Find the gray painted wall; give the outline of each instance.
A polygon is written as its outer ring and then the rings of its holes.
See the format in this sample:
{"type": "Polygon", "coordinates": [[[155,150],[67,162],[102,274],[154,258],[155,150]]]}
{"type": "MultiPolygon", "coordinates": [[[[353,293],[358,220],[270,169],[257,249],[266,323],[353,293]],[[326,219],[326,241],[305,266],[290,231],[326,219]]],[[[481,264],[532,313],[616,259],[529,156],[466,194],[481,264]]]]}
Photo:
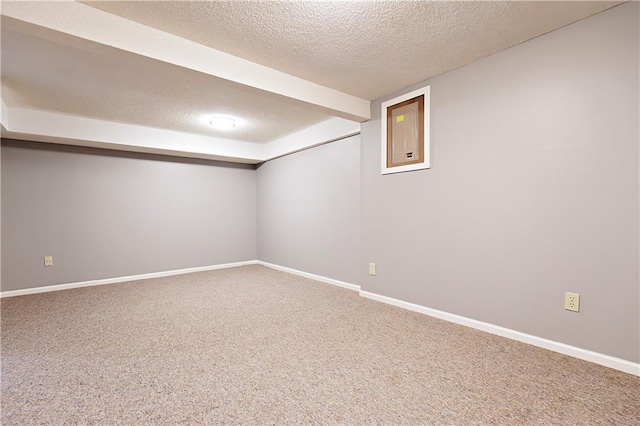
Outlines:
{"type": "Polygon", "coordinates": [[[362,125],[362,233],[361,287],[369,291],[636,362],[640,361],[639,346],[639,83],[638,4],[634,1],[428,81],[431,86],[431,170],[384,176],[380,174],[380,103],[423,85],[417,85],[373,103],[373,119],[362,125]],[[581,312],[576,314],[563,310],[564,291],[581,293],[581,312]],[[377,277],[367,275],[367,262],[377,262],[377,277]]]}
{"type": "Polygon", "coordinates": [[[639,363],[639,126],[638,3],[624,5],[431,80],[432,170],[380,176],[380,102],[421,86],[417,85],[373,103],[373,120],[363,124],[361,137],[354,137],[271,161],[255,169],[244,166],[36,144],[2,143],[2,290],[135,274],[254,259],[265,261],[361,285],[365,290],[476,319],[639,363]],[[563,310],[564,291],[580,292],[582,309],[577,315],[563,310]],[[54,255],[55,267],[43,268],[41,256],[54,255]],[[378,276],[367,275],[367,262],[377,262],[378,276]]]}
{"type": "Polygon", "coordinates": [[[290,155],[265,163],[258,167],[258,258],[263,261],[355,284],[359,282],[360,233],[360,136],[349,138],[290,155]]]}
{"type": "Polygon", "coordinates": [[[138,154],[56,145],[2,140],[2,291],[211,265],[256,259],[256,174],[254,166],[138,154]],[[42,267],[45,254],[54,256],[54,267],[42,267]]]}

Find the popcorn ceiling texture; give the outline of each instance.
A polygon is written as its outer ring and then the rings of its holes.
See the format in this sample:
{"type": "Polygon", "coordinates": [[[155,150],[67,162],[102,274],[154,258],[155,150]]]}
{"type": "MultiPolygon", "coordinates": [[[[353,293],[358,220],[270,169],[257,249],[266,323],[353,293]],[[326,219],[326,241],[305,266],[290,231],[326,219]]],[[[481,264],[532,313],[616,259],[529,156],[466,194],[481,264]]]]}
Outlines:
{"type": "MultiPolygon", "coordinates": [[[[2,71],[3,99],[11,107],[21,107],[52,111],[93,118],[251,142],[265,143],[282,136],[331,118],[327,115],[273,96],[267,96],[247,87],[173,65],[86,41],[81,42],[76,40],[60,43],[10,30],[5,26],[2,30],[2,71]],[[201,117],[212,114],[230,115],[246,121],[231,131],[216,131],[201,117]]],[[[53,38],[50,31],[42,30],[53,38]]]]}
{"type": "MultiPolygon", "coordinates": [[[[491,2],[367,1],[337,2],[310,1],[288,2],[218,1],[206,2],[85,2],[90,6],[340,91],[372,100],[492,54],[618,4],[614,2],[491,2]]],[[[24,34],[25,28],[3,15],[2,20],[2,99],[8,106],[51,111],[103,120],[219,137],[248,142],[266,143],[330,118],[320,109],[190,70],[41,28],[30,36],[24,34]],[[230,132],[216,131],[200,120],[203,115],[215,113],[239,117],[247,122],[230,132]]],[[[115,25],[110,31],[126,40],[127,32],[115,25]]],[[[163,50],[162,41],[159,37],[154,49],[163,50]]],[[[58,16],[62,22],[69,17],[58,16]]]]}
{"type": "Polygon", "coordinates": [[[169,1],[165,2],[91,1],[86,4],[137,22],[150,26],[323,85],[370,100],[378,98],[523,42],[616,5],[621,2],[555,2],[526,1],[520,2],[492,1],[487,2],[433,1],[285,1],[251,2],[243,1],[183,2],[169,1]]]}
{"type": "Polygon", "coordinates": [[[637,425],[640,421],[640,379],[615,370],[359,297],[356,293],[256,265],[179,276],[2,299],[2,425],[47,424],[311,424],[600,424],[637,425]]]}

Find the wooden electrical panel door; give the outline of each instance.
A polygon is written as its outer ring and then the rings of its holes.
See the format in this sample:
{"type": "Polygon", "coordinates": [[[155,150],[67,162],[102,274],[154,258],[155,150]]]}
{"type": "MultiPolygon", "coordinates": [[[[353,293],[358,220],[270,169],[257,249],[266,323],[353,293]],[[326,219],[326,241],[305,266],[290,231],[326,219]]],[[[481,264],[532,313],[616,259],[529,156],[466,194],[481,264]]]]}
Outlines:
{"type": "Polygon", "coordinates": [[[389,107],[387,109],[387,166],[388,168],[424,162],[424,97],[422,95],[389,107]]]}

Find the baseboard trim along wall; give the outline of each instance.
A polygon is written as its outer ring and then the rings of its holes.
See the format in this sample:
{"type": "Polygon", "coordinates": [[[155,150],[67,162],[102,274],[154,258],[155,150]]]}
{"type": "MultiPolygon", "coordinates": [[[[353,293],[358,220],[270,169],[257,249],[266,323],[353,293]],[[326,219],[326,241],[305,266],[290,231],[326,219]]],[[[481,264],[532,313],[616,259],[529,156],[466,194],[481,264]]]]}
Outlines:
{"type": "Polygon", "coordinates": [[[514,340],[560,353],[628,373],[640,377],[640,364],[546,339],[503,327],[411,303],[385,296],[361,290],[360,286],[330,278],[293,269],[257,260],[239,262],[207,266],[105,279],[39,287],[27,289],[0,292],[0,298],[57,291],[76,288],[102,285],[133,281],[199,272],[258,264],[267,267],[358,292],[360,296],[366,298],[423,314],[514,340]]]}
{"type": "Polygon", "coordinates": [[[349,290],[356,291],[360,291],[360,286],[330,278],[301,271],[257,260],[257,264],[285,272],[300,276],[318,281],[329,284],[341,287],[349,290]]]}
{"type": "Polygon", "coordinates": [[[640,364],[561,343],[492,324],[445,312],[419,305],[361,290],[360,286],[333,279],[257,260],[257,264],[312,279],[318,281],[338,286],[354,291],[358,291],[360,296],[366,298],[427,315],[447,321],[476,329],[496,335],[553,351],[628,373],[633,375],[640,376],[640,364]]]}
{"type": "Polygon", "coordinates": [[[438,310],[361,290],[359,294],[363,297],[427,315],[454,323],[466,326],[486,332],[546,349],[615,369],[640,377],[640,364],[603,354],[520,332],[503,327],[438,310]]]}
{"type": "Polygon", "coordinates": [[[45,286],[26,289],[21,290],[5,291],[0,292],[0,298],[11,297],[41,293],[58,291],[76,288],[102,285],[164,277],[191,273],[223,269],[256,264],[256,260],[247,261],[190,268],[177,270],[165,271],[137,275],[94,280],[56,285],[45,286]]]}

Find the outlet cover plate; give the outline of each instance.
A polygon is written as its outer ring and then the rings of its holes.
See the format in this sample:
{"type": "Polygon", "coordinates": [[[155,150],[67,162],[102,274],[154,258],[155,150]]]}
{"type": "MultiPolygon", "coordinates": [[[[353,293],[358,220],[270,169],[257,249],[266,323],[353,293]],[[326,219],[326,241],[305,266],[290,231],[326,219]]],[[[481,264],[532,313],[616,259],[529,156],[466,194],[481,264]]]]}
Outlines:
{"type": "Polygon", "coordinates": [[[53,257],[51,256],[45,256],[44,259],[44,267],[53,266],[53,257]]]}
{"type": "Polygon", "coordinates": [[[579,312],[580,308],[580,294],[568,292],[566,292],[565,295],[565,302],[564,306],[565,310],[576,312],[579,312]]]}

